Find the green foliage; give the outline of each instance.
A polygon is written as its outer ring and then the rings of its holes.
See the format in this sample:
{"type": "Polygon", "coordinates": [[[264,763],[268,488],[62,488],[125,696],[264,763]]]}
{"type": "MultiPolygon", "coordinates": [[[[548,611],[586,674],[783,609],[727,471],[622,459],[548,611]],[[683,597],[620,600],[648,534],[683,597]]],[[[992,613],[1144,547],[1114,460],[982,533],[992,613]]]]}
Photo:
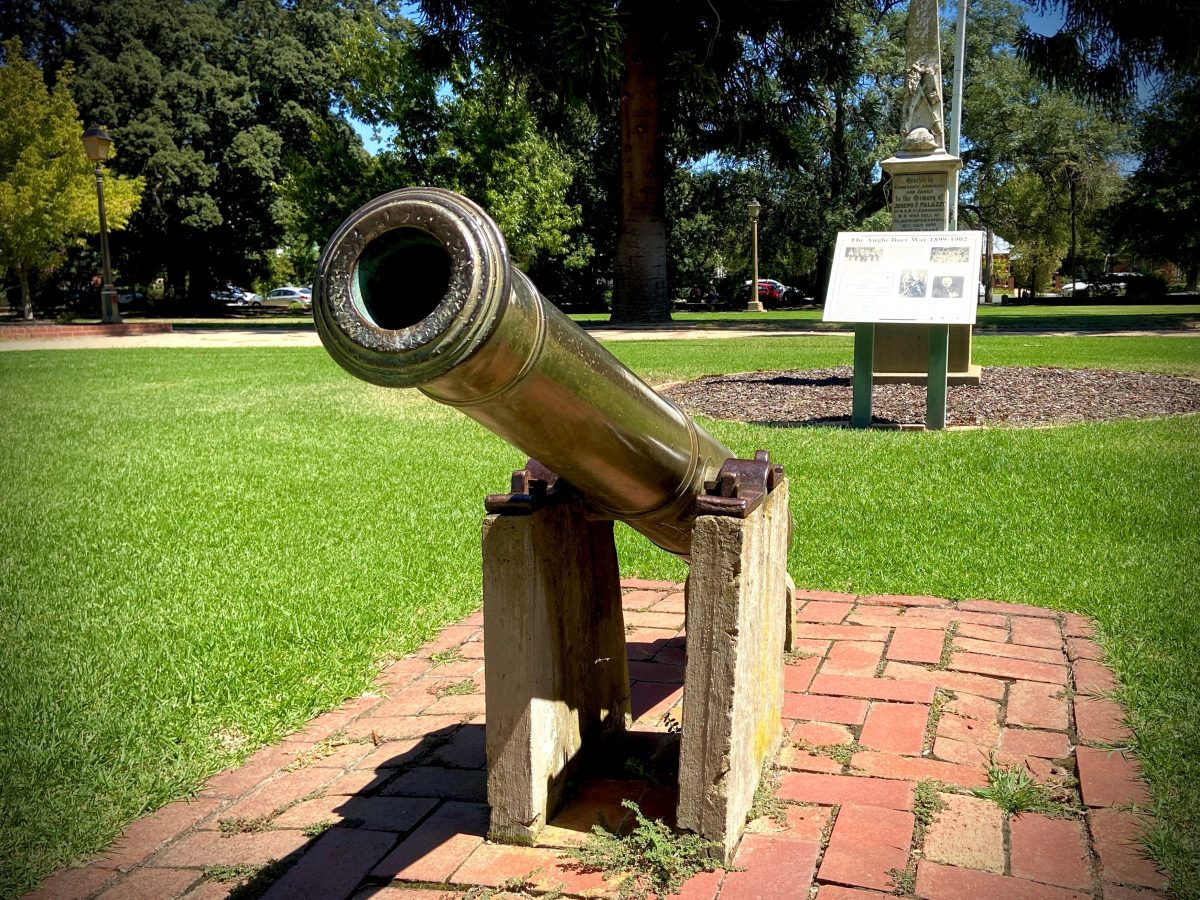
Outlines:
{"type": "MultiPolygon", "coordinates": [[[[37,270],[53,266],[67,247],[84,233],[98,233],[99,221],[95,179],[80,139],[83,129],[70,93],[70,70],[62,72],[54,89],[48,89],[38,68],[23,56],[20,42],[11,39],[3,45],[4,66],[0,66],[0,276],[10,269],[20,280],[25,318],[32,318],[31,281],[37,270]]],[[[111,177],[105,183],[106,222],[111,231],[123,228],[141,195],[142,180],[111,177]]]]}
{"type": "Polygon", "coordinates": [[[720,844],[689,833],[676,833],[660,820],[649,821],[633,801],[623,800],[621,804],[635,815],[636,825],[629,834],[622,836],[612,833],[599,825],[593,826],[592,833],[583,845],[567,850],[586,870],[602,872],[606,877],[619,878],[618,896],[632,900],[646,900],[653,895],[664,897],[678,892],[684,881],[698,873],[723,868],[715,855],[721,852],[720,844]]]}
{"type": "Polygon", "coordinates": [[[1004,766],[990,763],[987,770],[988,787],[984,788],[977,788],[972,791],[975,796],[992,801],[1008,814],[1016,814],[1022,812],[1047,812],[1055,808],[1047,791],[1040,783],[1036,781],[1024,766],[1004,766]]]}

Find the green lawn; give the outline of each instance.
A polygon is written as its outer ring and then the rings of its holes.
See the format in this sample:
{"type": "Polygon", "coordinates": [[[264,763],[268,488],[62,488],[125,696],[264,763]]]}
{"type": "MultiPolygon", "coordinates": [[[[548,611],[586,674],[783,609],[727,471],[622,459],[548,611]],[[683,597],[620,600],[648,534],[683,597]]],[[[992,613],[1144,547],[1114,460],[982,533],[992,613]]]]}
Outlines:
{"type": "MultiPolygon", "coordinates": [[[[127,820],[193,788],[209,774],[364,688],[381,661],[407,652],[480,602],[478,531],[483,495],[501,488],[522,457],[459,414],[412,393],[373,388],[347,376],[318,348],[13,352],[0,353],[0,420],[3,430],[0,578],[0,764],[0,897],[18,893],[57,866],[103,847],[127,820]]],[[[1200,619],[1194,583],[1200,567],[1200,417],[1042,429],[909,434],[705,423],[739,453],[765,446],[790,471],[796,531],[788,565],[799,586],[865,592],[890,591],[1035,603],[1096,616],[1104,645],[1122,678],[1161,822],[1155,850],[1172,870],[1179,897],[1200,895],[1200,619]]],[[[810,368],[849,363],[850,338],[830,337],[613,343],[613,352],[655,381],[762,368],[810,368]]],[[[1106,366],[1200,375],[1200,337],[980,337],[975,358],[983,364],[1106,366]]],[[[621,527],[622,568],[628,575],[681,578],[682,565],[621,527]]]]}

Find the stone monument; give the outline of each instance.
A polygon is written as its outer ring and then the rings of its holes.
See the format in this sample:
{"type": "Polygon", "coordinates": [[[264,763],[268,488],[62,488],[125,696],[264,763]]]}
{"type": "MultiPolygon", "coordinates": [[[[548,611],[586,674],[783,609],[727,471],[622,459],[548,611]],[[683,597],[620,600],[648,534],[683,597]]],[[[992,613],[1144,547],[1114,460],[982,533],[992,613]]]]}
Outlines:
{"type": "MultiPolygon", "coordinates": [[[[904,120],[899,151],[880,165],[891,178],[893,231],[946,231],[949,226],[951,180],[961,167],[961,159],[947,153],[942,98],[941,54],[936,0],[912,0],[909,6],[905,77],[904,120]]],[[[928,325],[890,324],[874,325],[873,379],[875,383],[927,383],[931,333],[928,325]]],[[[950,325],[946,380],[952,384],[978,384],[980,368],[971,363],[971,325],[950,325]]]]}

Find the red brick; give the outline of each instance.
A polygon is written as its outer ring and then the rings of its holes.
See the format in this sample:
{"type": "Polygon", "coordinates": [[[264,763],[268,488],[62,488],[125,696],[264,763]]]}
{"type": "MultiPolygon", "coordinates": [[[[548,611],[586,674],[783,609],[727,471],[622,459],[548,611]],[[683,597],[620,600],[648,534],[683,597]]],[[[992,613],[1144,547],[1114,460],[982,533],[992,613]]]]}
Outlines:
{"type": "Polygon", "coordinates": [[[964,765],[945,762],[923,757],[910,757],[872,751],[864,751],[853,755],[850,766],[868,775],[886,779],[900,779],[918,781],[934,779],[968,788],[987,786],[987,780],[982,767],[974,768],[964,765]]]}
{"type": "Polygon", "coordinates": [[[850,593],[818,590],[797,589],[795,593],[795,597],[798,602],[816,601],[820,602],[825,601],[843,603],[851,603],[855,602],[855,595],[850,593]]]}
{"type": "Polygon", "coordinates": [[[929,669],[914,665],[892,661],[887,663],[884,673],[885,678],[929,684],[945,689],[963,692],[998,700],[1004,697],[1005,689],[1005,682],[983,676],[929,669]]]}
{"type": "Polygon", "coordinates": [[[1045,759],[1061,759],[1070,755],[1070,744],[1066,735],[1062,733],[1014,728],[1004,728],[1000,740],[999,749],[1003,754],[1016,757],[1034,756],[1045,759]]]}
{"type": "Polygon", "coordinates": [[[1007,628],[1008,622],[1006,616],[946,608],[937,609],[931,608],[912,609],[907,615],[911,618],[918,618],[938,621],[947,624],[951,622],[967,623],[997,628],[1007,628]]]}
{"type": "Polygon", "coordinates": [[[883,642],[850,641],[840,640],[834,642],[826,656],[820,672],[827,675],[831,674],[873,677],[875,673],[882,655],[884,646],[883,642]]]}
{"type": "Polygon", "coordinates": [[[628,664],[630,681],[654,682],[666,684],[683,684],[685,668],[681,666],[669,665],[651,661],[630,661],[628,664]]]}
{"type": "Polygon", "coordinates": [[[807,691],[814,675],[821,661],[820,656],[810,656],[785,665],[783,671],[785,692],[802,693],[807,691]]]}
{"type": "Polygon", "coordinates": [[[353,765],[357,769],[371,769],[394,768],[410,765],[427,752],[427,744],[423,738],[412,738],[403,740],[383,742],[376,747],[368,741],[363,745],[371,752],[353,765]]]}
{"type": "Polygon", "coordinates": [[[1167,900],[1167,895],[1163,892],[1146,889],[1141,889],[1112,884],[1108,882],[1103,882],[1103,900],[1167,900]]]}
{"type": "Polygon", "coordinates": [[[630,701],[631,713],[634,719],[655,719],[660,718],[681,700],[684,686],[650,682],[634,682],[630,689],[630,701]]]}
{"type": "Polygon", "coordinates": [[[962,610],[997,614],[1002,615],[1025,616],[1056,620],[1058,615],[1056,611],[1043,608],[1029,606],[1024,604],[999,602],[987,600],[970,600],[958,602],[958,609],[962,610]]]}
{"type": "Polygon", "coordinates": [[[311,746],[330,737],[356,718],[383,703],[383,698],[379,696],[363,696],[349,700],[341,707],[319,715],[312,719],[299,731],[286,736],[283,740],[288,743],[311,746]]]}
{"type": "Polygon", "coordinates": [[[781,748],[776,758],[778,767],[799,771],[833,774],[840,774],[845,766],[831,757],[809,752],[794,744],[786,743],[781,748]]]}
{"type": "Polygon", "coordinates": [[[675,591],[682,589],[682,585],[677,582],[665,580],[651,580],[636,578],[626,578],[621,581],[622,588],[628,590],[652,590],[675,591]]]}
{"type": "Polygon", "coordinates": [[[273,860],[281,859],[305,846],[310,840],[299,831],[273,830],[262,832],[225,835],[217,831],[199,831],[186,835],[152,860],[151,865],[158,867],[203,867],[219,865],[261,865],[273,860]]]}
{"type": "Polygon", "coordinates": [[[326,831],[295,865],[270,887],[264,896],[264,900],[308,900],[312,898],[348,898],[357,885],[388,852],[395,842],[395,835],[384,832],[335,827],[326,831]]]}
{"type": "Polygon", "coordinates": [[[418,652],[423,655],[430,656],[460,645],[474,636],[479,629],[475,626],[461,625],[450,625],[443,628],[435,639],[423,645],[418,652]]]}
{"type": "Polygon", "coordinates": [[[820,844],[822,840],[831,815],[831,810],[823,807],[787,805],[785,824],[781,825],[767,815],[754,820],[747,825],[748,833],[772,835],[778,837],[809,841],[820,844]]]}
{"type": "Polygon", "coordinates": [[[884,643],[887,639],[890,631],[886,628],[849,625],[839,625],[804,623],[797,623],[794,628],[795,637],[818,640],[840,640],[874,642],[884,643]]]}
{"type": "Polygon", "coordinates": [[[826,640],[805,639],[794,637],[792,643],[792,649],[797,652],[811,654],[823,659],[829,648],[832,641],[826,640]]]}
{"type": "Polygon", "coordinates": [[[472,659],[484,660],[485,652],[485,646],[484,641],[480,640],[465,642],[460,649],[462,656],[472,659]]]}
{"type": "Polygon", "coordinates": [[[622,597],[622,606],[625,611],[643,611],[666,598],[666,588],[656,588],[654,589],[642,589],[625,592],[622,597]]]}
{"type": "Polygon", "coordinates": [[[423,714],[409,716],[369,716],[358,719],[347,728],[347,735],[350,739],[365,738],[381,741],[397,740],[409,738],[422,738],[434,735],[447,735],[462,724],[463,716],[453,715],[427,716],[423,714]]]}
{"type": "Polygon", "coordinates": [[[924,734],[928,720],[929,706],[917,704],[876,702],[871,705],[858,743],[867,748],[901,754],[920,754],[923,748],[924,734]]]}
{"type": "Polygon", "coordinates": [[[677,613],[663,612],[627,611],[624,616],[626,626],[658,628],[674,631],[680,631],[684,626],[684,616],[682,612],[677,613]]]}
{"type": "Polygon", "coordinates": [[[913,785],[905,781],[838,775],[830,775],[810,773],[784,773],[781,778],[777,796],[785,800],[830,805],[837,805],[849,803],[899,810],[911,811],[913,802],[913,785]]]}
{"type": "Polygon", "coordinates": [[[24,895],[22,900],[81,900],[91,896],[110,879],[114,877],[114,870],[95,866],[61,869],[43,881],[39,887],[32,892],[24,895]]]}
{"type": "Polygon", "coordinates": [[[951,793],[940,793],[939,798],[942,808],[936,812],[926,832],[923,850],[924,858],[934,862],[993,872],[1003,874],[1005,866],[1004,826],[1004,813],[997,805],[988,800],[951,793]]]}
{"type": "Polygon", "coordinates": [[[847,623],[865,627],[870,627],[894,629],[898,627],[902,627],[909,631],[919,631],[944,633],[945,626],[938,621],[913,619],[900,614],[904,611],[882,607],[864,608],[860,608],[847,617],[847,623]]]}
{"type": "Polygon", "coordinates": [[[677,894],[672,895],[672,900],[714,900],[717,896],[726,873],[721,869],[709,872],[701,872],[686,881],[677,894]]]}
{"type": "Polygon", "coordinates": [[[967,718],[993,722],[997,721],[999,717],[999,706],[998,702],[964,693],[959,695],[953,700],[947,702],[943,708],[945,712],[967,718]]]}
{"type": "Polygon", "coordinates": [[[479,769],[486,767],[485,728],[477,725],[467,725],[456,731],[448,742],[436,748],[431,757],[431,762],[435,761],[450,767],[479,769]]]}
{"type": "Polygon", "coordinates": [[[957,670],[972,673],[1005,678],[1044,682],[1065,686],[1068,674],[1067,667],[1063,666],[968,653],[956,652],[952,656],[949,668],[957,670]]]}
{"type": "Polygon", "coordinates": [[[1062,665],[1067,665],[1067,658],[1061,650],[979,640],[959,636],[954,642],[954,649],[960,651],[1062,665]]]}
{"type": "Polygon", "coordinates": [[[213,813],[221,804],[220,799],[211,798],[169,803],[155,812],[130,824],[119,838],[98,858],[90,864],[103,868],[126,871],[144,860],[170,841],[213,813]]]}
{"type": "Polygon", "coordinates": [[[143,868],[130,874],[98,896],[97,900],[162,900],[179,896],[198,880],[200,873],[193,869],[143,868]]]}
{"type": "Polygon", "coordinates": [[[906,628],[897,628],[886,652],[887,659],[910,662],[937,664],[940,660],[944,643],[944,634],[941,630],[931,631],[906,628]]]}
{"type": "Polygon", "coordinates": [[[1084,803],[1090,807],[1108,807],[1132,803],[1144,805],[1149,804],[1149,796],[1144,782],[1140,779],[1140,767],[1135,757],[1119,751],[1113,751],[1080,746],[1076,749],[1076,756],[1079,781],[1084,803]]]}
{"type": "Polygon", "coordinates": [[[971,719],[951,714],[943,714],[938,722],[937,731],[938,736],[968,743],[987,748],[995,747],[1000,737],[999,727],[993,722],[985,720],[971,719]]]}
{"type": "Polygon", "coordinates": [[[435,811],[423,824],[371,870],[370,877],[378,879],[401,879],[417,881],[446,882],[451,875],[483,840],[488,827],[489,817],[488,807],[482,804],[448,802],[435,811]]]}
{"type": "Polygon", "coordinates": [[[1080,615],[1069,613],[1066,617],[1066,621],[1064,627],[1064,632],[1068,637],[1089,638],[1093,637],[1095,634],[1094,624],[1091,619],[1080,615]]]}
{"type": "Polygon", "coordinates": [[[350,797],[343,795],[332,795],[305,801],[287,810],[272,822],[272,827],[302,829],[325,822],[341,824],[347,821],[356,827],[376,831],[403,833],[411,831],[436,805],[437,800],[432,798],[384,797],[350,797]]]}
{"type": "Polygon", "coordinates": [[[1089,890],[1092,884],[1089,854],[1081,823],[1070,819],[1055,819],[1031,813],[1023,813],[1010,819],[1010,871],[1014,876],[1070,888],[1089,890]]]}
{"type": "Polygon", "coordinates": [[[1039,884],[1028,880],[970,869],[942,865],[922,859],[917,866],[916,896],[925,900],[1092,900],[1090,893],[1083,893],[1059,887],[1039,884]]]}
{"type": "Polygon", "coordinates": [[[908,863],[908,852],[915,820],[912,813],[847,804],[843,806],[837,816],[831,836],[818,873],[819,880],[886,891],[895,887],[894,877],[888,873],[893,870],[903,871],[908,863]]]}
{"type": "Polygon", "coordinates": [[[1010,621],[1010,625],[1013,643],[1023,645],[1044,648],[1062,650],[1064,645],[1063,637],[1056,621],[1015,616],[1010,621]]]}
{"type": "Polygon", "coordinates": [[[485,698],[483,693],[466,694],[446,696],[439,699],[425,711],[425,715],[434,716],[448,716],[469,717],[485,713],[485,698]]]}
{"type": "Polygon", "coordinates": [[[791,739],[798,742],[802,741],[814,746],[822,746],[853,743],[854,739],[850,730],[844,725],[819,722],[803,722],[796,725],[789,735],[791,739]]]}
{"type": "Polygon", "coordinates": [[[977,768],[988,764],[991,758],[992,750],[975,744],[943,737],[937,737],[934,742],[932,750],[935,757],[944,761],[977,768]]]}
{"type": "Polygon", "coordinates": [[[284,745],[269,745],[252,754],[240,767],[226,770],[211,777],[201,790],[201,797],[234,798],[257,786],[280,768],[290,762],[291,748],[284,745]]]}
{"type": "Polygon", "coordinates": [[[802,622],[836,624],[841,623],[852,608],[852,604],[814,600],[806,603],[797,611],[796,620],[802,622]]]}
{"type": "Polygon", "coordinates": [[[813,680],[810,690],[815,694],[857,697],[871,699],[913,703],[932,703],[935,689],[933,685],[874,678],[825,674],[824,669],[813,680]]]}
{"type": "Polygon", "coordinates": [[[219,820],[253,819],[273,814],[276,810],[300,800],[331,781],[338,773],[333,770],[313,767],[299,769],[283,774],[266,784],[257,792],[221,811],[219,820]]]}
{"type": "Polygon", "coordinates": [[[361,768],[343,774],[323,787],[319,793],[323,795],[344,797],[349,796],[372,794],[389,779],[394,776],[395,772],[386,769],[377,771],[361,768]]]}
{"type": "Polygon", "coordinates": [[[1127,810],[1104,809],[1088,811],[1088,821],[1095,849],[1100,861],[1101,876],[1107,881],[1143,886],[1161,890],[1165,889],[1168,880],[1146,856],[1140,841],[1144,828],[1137,815],[1127,810]]]}
{"type": "Polygon", "coordinates": [[[388,784],[381,793],[386,796],[440,797],[463,801],[474,801],[483,802],[486,798],[486,773],[479,770],[449,768],[433,766],[419,766],[401,774],[396,780],[388,784]]]}
{"type": "Polygon", "coordinates": [[[918,595],[900,595],[889,594],[885,595],[876,595],[860,598],[858,602],[865,605],[913,607],[944,607],[948,602],[944,599],[935,597],[918,595]]]}
{"type": "Polygon", "coordinates": [[[570,894],[602,891],[607,887],[604,877],[600,872],[584,872],[571,861],[560,861],[557,852],[549,849],[493,844],[479,844],[450,879],[457,884],[495,887],[510,880],[519,881],[535,891],[560,891],[570,894]]]}
{"type": "Polygon", "coordinates": [[[838,697],[829,697],[798,694],[785,694],[782,715],[786,718],[838,723],[851,725],[860,724],[864,721],[868,705],[866,700],[838,697]]]}
{"type": "Polygon", "coordinates": [[[989,626],[985,626],[968,623],[960,623],[956,632],[958,636],[969,638],[1000,643],[1008,641],[1009,634],[1007,629],[989,626]]]}
{"type": "Polygon", "coordinates": [[[648,660],[653,658],[667,646],[667,642],[677,635],[675,631],[668,629],[647,628],[641,627],[626,634],[626,647],[629,660],[648,660]]]}
{"type": "Polygon", "coordinates": [[[1085,659],[1080,659],[1074,663],[1075,688],[1077,693],[1088,695],[1099,695],[1111,693],[1116,690],[1117,684],[1114,675],[1108,667],[1097,661],[1085,659]]]}
{"type": "Polygon", "coordinates": [[[295,750],[292,764],[298,768],[303,767],[331,768],[341,770],[354,765],[373,749],[371,742],[351,742],[340,745],[323,748],[318,752],[313,751],[321,745],[310,745],[294,744],[295,750]]]}
{"type": "Polygon", "coordinates": [[[1099,646],[1089,639],[1073,637],[1067,637],[1066,642],[1068,655],[1071,660],[1088,659],[1098,661],[1103,659],[1103,653],[1099,646]]]}
{"type": "Polygon", "coordinates": [[[1125,745],[1134,737],[1125,722],[1125,711],[1119,703],[1110,699],[1077,695],[1074,698],[1074,710],[1077,733],[1081,741],[1114,745],[1125,745]]]}
{"type": "MultiPolygon", "coordinates": [[[[183,900],[226,900],[237,887],[237,883],[203,880],[184,895],[183,900]]],[[[373,900],[377,899],[373,895],[373,900]]]]}
{"type": "Polygon", "coordinates": [[[820,886],[815,900],[879,900],[887,895],[872,891],[868,891],[829,884],[820,886]]]}
{"type": "Polygon", "coordinates": [[[686,599],[684,591],[675,591],[667,595],[664,599],[653,605],[650,612],[661,613],[674,613],[680,615],[686,615],[686,599]]]}
{"type": "Polygon", "coordinates": [[[812,881],[820,846],[815,842],[760,835],[747,834],[743,837],[733,864],[741,870],[730,872],[725,878],[720,894],[722,900],[791,900],[806,896],[812,881]]]}
{"type": "Polygon", "coordinates": [[[409,686],[423,686],[436,679],[444,679],[452,683],[468,678],[478,677],[480,681],[484,671],[483,660],[464,657],[458,660],[431,667],[429,672],[414,682],[409,686]]]}
{"type": "Polygon", "coordinates": [[[1010,686],[1006,715],[1006,722],[1011,725],[1018,725],[1051,730],[1066,730],[1068,726],[1068,715],[1067,704],[1061,687],[1042,683],[1017,681],[1010,686]]]}

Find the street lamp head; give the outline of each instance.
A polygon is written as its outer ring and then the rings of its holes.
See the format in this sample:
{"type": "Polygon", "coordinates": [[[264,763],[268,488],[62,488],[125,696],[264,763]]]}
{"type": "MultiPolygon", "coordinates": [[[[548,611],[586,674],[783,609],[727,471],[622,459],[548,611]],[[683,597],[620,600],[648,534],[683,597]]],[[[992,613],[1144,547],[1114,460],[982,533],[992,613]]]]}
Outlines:
{"type": "Polygon", "coordinates": [[[92,126],[83,133],[82,140],[88,159],[93,162],[100,162],[108,158],[113,140],[103,126],[92,126]]]}
{"type": "Polygon", "coordinates": [[[747,203],[747,210],[750,221],[757,221],[761,210],[761,204],[755,199],[753,199],[747,203]]]}

